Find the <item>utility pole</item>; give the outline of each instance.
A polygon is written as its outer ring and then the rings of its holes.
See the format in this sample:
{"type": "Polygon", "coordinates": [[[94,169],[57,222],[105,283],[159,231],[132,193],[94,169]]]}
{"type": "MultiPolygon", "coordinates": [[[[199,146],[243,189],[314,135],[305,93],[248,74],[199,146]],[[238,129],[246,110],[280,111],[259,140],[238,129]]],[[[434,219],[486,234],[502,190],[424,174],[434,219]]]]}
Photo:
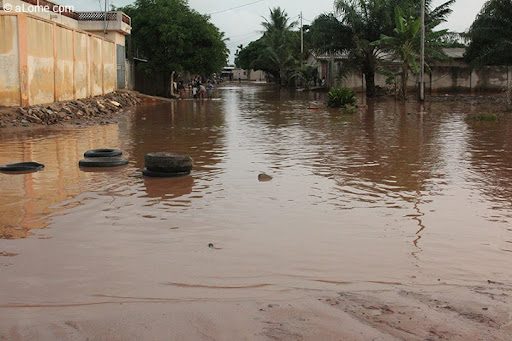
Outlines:
{"type": "Polygon", "coordinates": [[[303,19],[302,10],[300,13],[300,24],[301,28],[300,32],[301,36],[301,67],[303,66],[304,60],[304,42],[303,25],[303,19]]]}
{"type": "Polygon", "coordinates": [[[425,98],[425,88],[424,84],[425,72],[425,37],[426,33],[425,24],[425,0],[421,0],[421,47],[420,76],[420,101],[424,102],[425,98]]]}

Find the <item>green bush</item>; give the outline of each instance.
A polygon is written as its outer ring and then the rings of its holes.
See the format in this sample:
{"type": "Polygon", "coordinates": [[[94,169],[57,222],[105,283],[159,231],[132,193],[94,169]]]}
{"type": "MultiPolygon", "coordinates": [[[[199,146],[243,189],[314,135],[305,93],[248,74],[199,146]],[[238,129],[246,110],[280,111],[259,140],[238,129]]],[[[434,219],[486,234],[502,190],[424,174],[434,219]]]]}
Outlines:
{"type": "Polygon", "coordinates": [[[339,87],[335,87],[330,90],[328,94],[328,103],[327,103],[329,107],[335,107],[339,108],[347,106],[355,106],[356,102],[356,96],[353,90],[347,88],[339,87]]]}

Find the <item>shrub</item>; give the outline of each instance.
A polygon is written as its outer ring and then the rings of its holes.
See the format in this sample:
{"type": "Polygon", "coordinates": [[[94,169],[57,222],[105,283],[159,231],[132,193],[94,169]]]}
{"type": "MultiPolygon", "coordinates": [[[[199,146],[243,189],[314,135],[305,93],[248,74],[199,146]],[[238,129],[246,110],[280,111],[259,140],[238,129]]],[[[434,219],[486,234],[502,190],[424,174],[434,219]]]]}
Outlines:
{"type": "Polygon", "coordinates": [[[348,105],[351,106],[355,106],[356,102],[356,96],[353,90],[347,88],[341,87],[335,87],[330,90],[328,94],[328,103],[327,103],[329,107],[336,107],[340,108],[348,105]]]}

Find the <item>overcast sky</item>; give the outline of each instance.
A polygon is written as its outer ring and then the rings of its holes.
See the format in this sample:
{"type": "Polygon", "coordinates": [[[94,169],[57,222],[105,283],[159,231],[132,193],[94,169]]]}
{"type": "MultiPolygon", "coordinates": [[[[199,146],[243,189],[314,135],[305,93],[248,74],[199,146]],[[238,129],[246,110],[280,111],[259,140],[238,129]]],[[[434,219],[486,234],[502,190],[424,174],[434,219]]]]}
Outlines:
{"type": "MultiPolygon", "coordinates": [[[[230,38],[228,45],[232,56],[239,44],[246,44],[260,36],[262,17],[268,15],[269,9],[278,6],[284,8],[291,17],[298,19],[299,12],[303,11],[304,24],[308,24],[319,14],[333,10],[333,0],[238,0],[189,0],[190,6],[199,12],[205,14],[211,14],[211,21],[230,38]],[[239,8],[235,8],[246,4],[250,4],[239,8]]],[[[457,0],[453,8],[454,12],[445,26],[451,30],[459,32],[467,30],[486,0],[457,0]]],[[[103,6],[105,0],[58,0],[59,3],[74,5],[76,10],[100,10],[103,6]]],[[[133,0],[108,0],[116,6],[122,6],[134,2],[133,0]]],[[[434,0],[434,4],[439,5],[444,0],[434,0]]]]}

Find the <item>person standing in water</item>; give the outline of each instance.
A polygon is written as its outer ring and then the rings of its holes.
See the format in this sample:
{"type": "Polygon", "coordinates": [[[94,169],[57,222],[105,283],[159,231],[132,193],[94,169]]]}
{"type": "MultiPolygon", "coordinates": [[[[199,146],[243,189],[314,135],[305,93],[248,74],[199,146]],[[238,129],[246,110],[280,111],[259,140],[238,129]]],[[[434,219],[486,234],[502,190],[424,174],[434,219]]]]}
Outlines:
{"type": "Polygon", "coordinates": [[[208,99],[212,99],[213,95],[213,92],[214,86],[212,81],[208,81],[207,88],[206,86],[207,95],[208,99]]]}

